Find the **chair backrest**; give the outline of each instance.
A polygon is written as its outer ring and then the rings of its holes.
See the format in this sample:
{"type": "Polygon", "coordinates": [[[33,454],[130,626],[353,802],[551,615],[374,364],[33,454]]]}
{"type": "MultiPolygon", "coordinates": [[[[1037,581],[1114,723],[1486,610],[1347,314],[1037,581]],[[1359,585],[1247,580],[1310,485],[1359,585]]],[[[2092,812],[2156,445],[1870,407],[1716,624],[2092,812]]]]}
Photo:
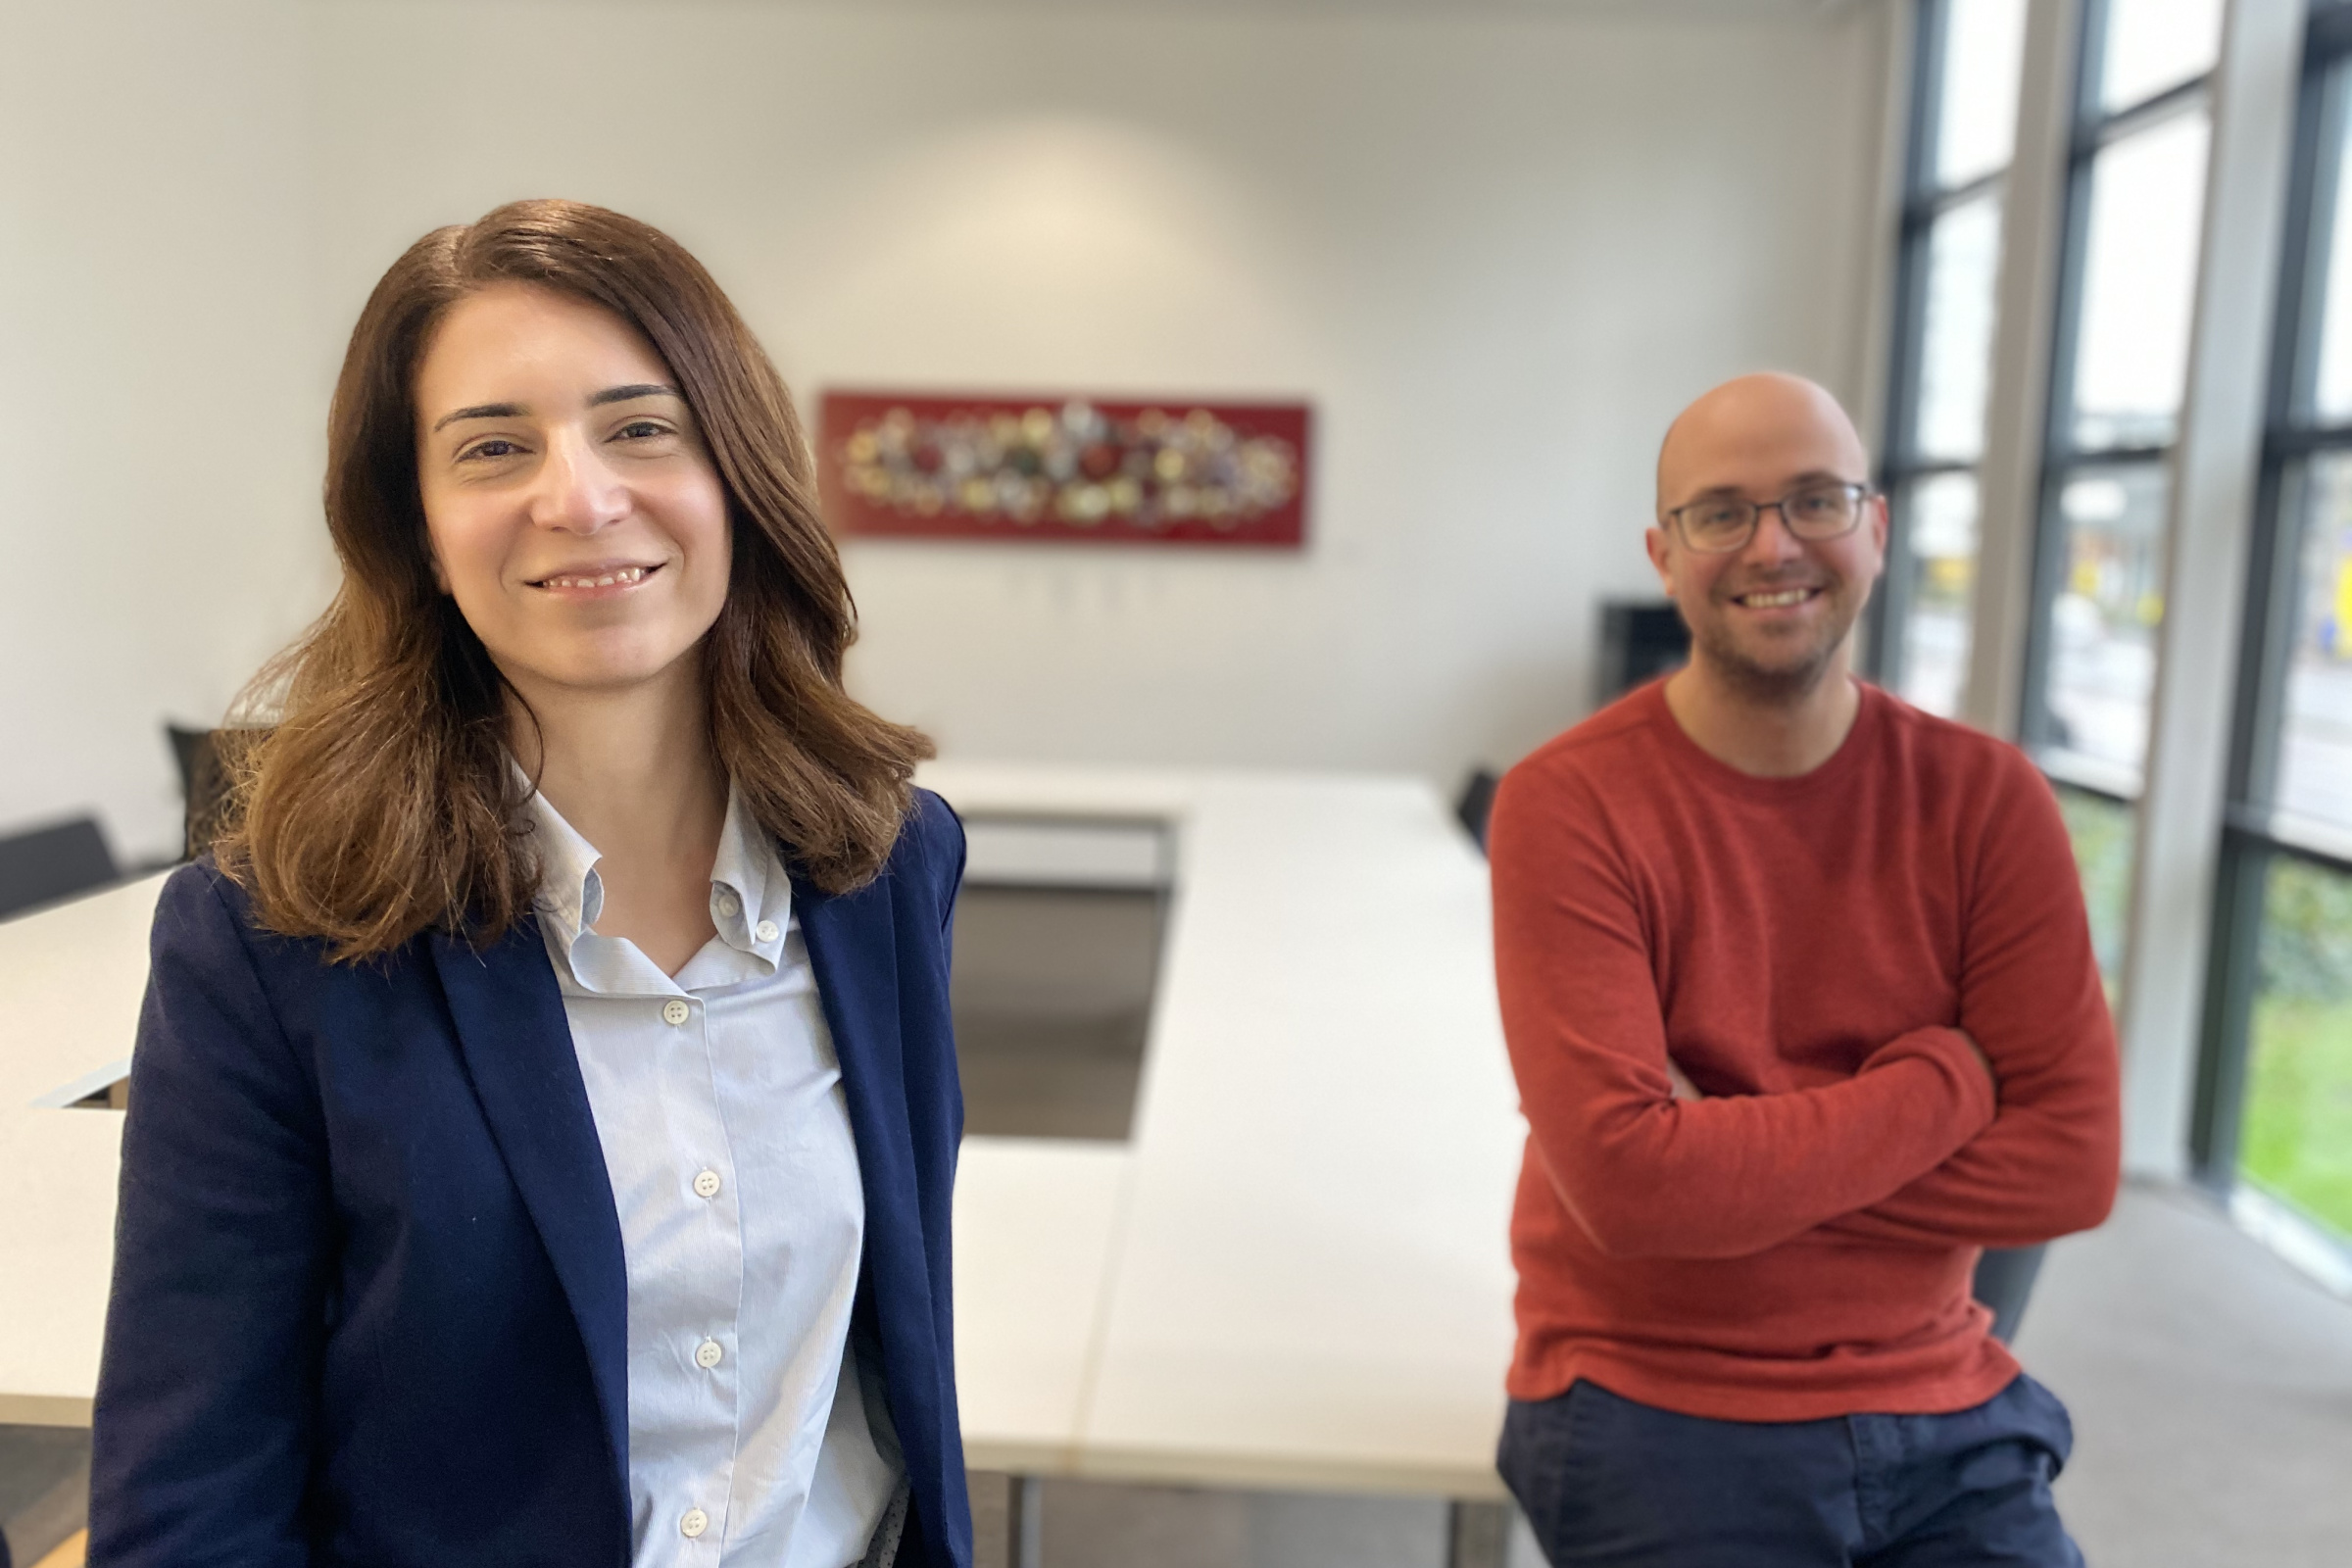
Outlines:
{"type": "Polygon", "coordinates": [[[167,721],[165,726],[180,775],[184,793],[193,793],[199,775],[215,757],[213,731],[209,728],[188,728],[167,721]]]}
{"type": "Polygon", "coordinates": [[[185,807],[183,858],[192,859],[209,850],[220,830],[222,811],[227,803],[228,776],[219,750],[219,730],[185,728],[167,722],[166,729],[180,770],[185,807]]]}
{"type": "Polygon", "coordinates": [[[1493,804],[1499,781],[1498,775],[1487,768],[1480,768],[1473,771],[1466,782],[1456,807],[1457,817],[1482,852],[1487,849],[1488,827],[1493,804]]]}
{"type": "Polygon", "coordinates": [[[111,884],[120,878],[118,866],[96,819],[87,816],[0,838],[0,919],[111,884]]]}
{"type": "Polygon", "coordinates": [[[1595,685],[1595,707],[1604,706],[1648,681],[1681,665],[1689,656],[1689,630],[1671,602],[1603,601],[1601,620],[1601,648],[1595,685]]]}

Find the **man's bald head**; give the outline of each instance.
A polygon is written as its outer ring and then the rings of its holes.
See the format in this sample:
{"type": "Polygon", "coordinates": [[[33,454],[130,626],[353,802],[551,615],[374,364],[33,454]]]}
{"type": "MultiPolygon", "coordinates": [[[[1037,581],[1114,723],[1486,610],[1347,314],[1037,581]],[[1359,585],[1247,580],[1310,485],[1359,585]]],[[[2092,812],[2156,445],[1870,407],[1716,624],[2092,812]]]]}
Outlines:
{"type": "Polygon", "coordinates": [[[1660,449],[1657,466],[1657,509],[1661,514],[1705,492],[1763,488],[1752,500],[1776,499],[1778,484],[1808,474],[1833,474],[1858,482],[1868,481],[1869,459],[1860,437],[1841,406],[1826,389],[1800,376],[1769,372],[1740,376],[1711,389],[1687,407],[1670,425],[1660,449]]]}
{"type": "Polygon", "coordinates": [[[1692,633],[1691,674],[1736,703],[1781,707],[1809,699],[1849,655],[1850,631],[1884,564],[1886,511],[1869,492],[1868,457],[1851,422],[1834,398],[1815,383],[1785,374],[1754,374],[1729,381],[1698,398],[1672,423],[1658,459],[1658,517],[1644,540],[1654,568],[1692,633]],[[1743,540],[1732,548],[1695,548],[1670,514],[1699,502],[1743,502],[1757,509],[1743,540]],[[1837,494],[1850,486],[1855,505],[1843,531],[1800,538],[1786,506],[1796,498],[1837,494]]]}

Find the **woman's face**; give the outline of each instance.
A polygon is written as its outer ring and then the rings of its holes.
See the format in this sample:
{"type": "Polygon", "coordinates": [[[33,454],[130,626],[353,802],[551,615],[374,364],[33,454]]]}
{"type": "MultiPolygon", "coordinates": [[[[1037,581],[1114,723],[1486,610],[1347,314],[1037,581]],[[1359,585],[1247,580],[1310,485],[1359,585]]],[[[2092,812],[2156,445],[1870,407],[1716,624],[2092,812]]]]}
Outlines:
{"type": "Polygon", "coordinates": [[[521,690],[608,691],[651,681],[676,669],[715,621],[729,587],[730,537],[724,489],[673,375],[654,348],[630,323],[603,309],[546,289],[512,283],[489,286],[455,305],[430,339],[415,384],[418,478],[435,576],[503,671],[521,690]]]}

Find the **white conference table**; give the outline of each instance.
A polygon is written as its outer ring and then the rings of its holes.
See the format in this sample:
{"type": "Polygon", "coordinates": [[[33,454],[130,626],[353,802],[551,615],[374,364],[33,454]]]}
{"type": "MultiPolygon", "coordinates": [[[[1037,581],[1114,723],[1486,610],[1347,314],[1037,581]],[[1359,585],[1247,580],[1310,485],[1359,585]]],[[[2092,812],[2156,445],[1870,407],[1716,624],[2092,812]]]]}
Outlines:
{"type": "MultiPolygon", "coordinates": [[[[1125,1144],[972,1137],[963,1148],[956,1205],[959,1393],[969,1463],[1010,1473],[1258,1488],[1416,1494],[1477,1501],[1503,1495],[1492,1464],[1512,1333],[1506,1223],[1523,1134],[1492,990],[1486,866],[1434,792],[1419,780],[1356,775],[1153,771],[941,762],[922,776],[969,817],[1159,823],[1171,830],[1173,886],[1132,1136],[1125,1144]]],[[[0,1421],[86,1425],[96,1379],[119,1163],[120,1113],[56,1105],[122,1074],[135,1027],[158,876],[0,926],[0,1421]]]]}

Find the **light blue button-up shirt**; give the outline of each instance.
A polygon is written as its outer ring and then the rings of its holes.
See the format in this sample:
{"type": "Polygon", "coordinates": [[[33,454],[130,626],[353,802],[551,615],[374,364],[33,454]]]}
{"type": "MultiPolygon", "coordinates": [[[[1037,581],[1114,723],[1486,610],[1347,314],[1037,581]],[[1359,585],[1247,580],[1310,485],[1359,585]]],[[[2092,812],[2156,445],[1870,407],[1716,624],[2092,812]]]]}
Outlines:
{"type": "Polygon", "coordinates": [[[865,1396],[848,1333],[862,1246],[863,1195],[840,1073],[777,849],[732,790],[710,889],[716,935],[671,978],[630,942],[593,930],[604,902],[596,851],[538,794],[530,802],[543,874],[537,906],[618,1210],[627,1273],[627,1392],[634,1568],[842,1568],[862,1558],[902,1471],[883,1400],[865,1396]]]}

